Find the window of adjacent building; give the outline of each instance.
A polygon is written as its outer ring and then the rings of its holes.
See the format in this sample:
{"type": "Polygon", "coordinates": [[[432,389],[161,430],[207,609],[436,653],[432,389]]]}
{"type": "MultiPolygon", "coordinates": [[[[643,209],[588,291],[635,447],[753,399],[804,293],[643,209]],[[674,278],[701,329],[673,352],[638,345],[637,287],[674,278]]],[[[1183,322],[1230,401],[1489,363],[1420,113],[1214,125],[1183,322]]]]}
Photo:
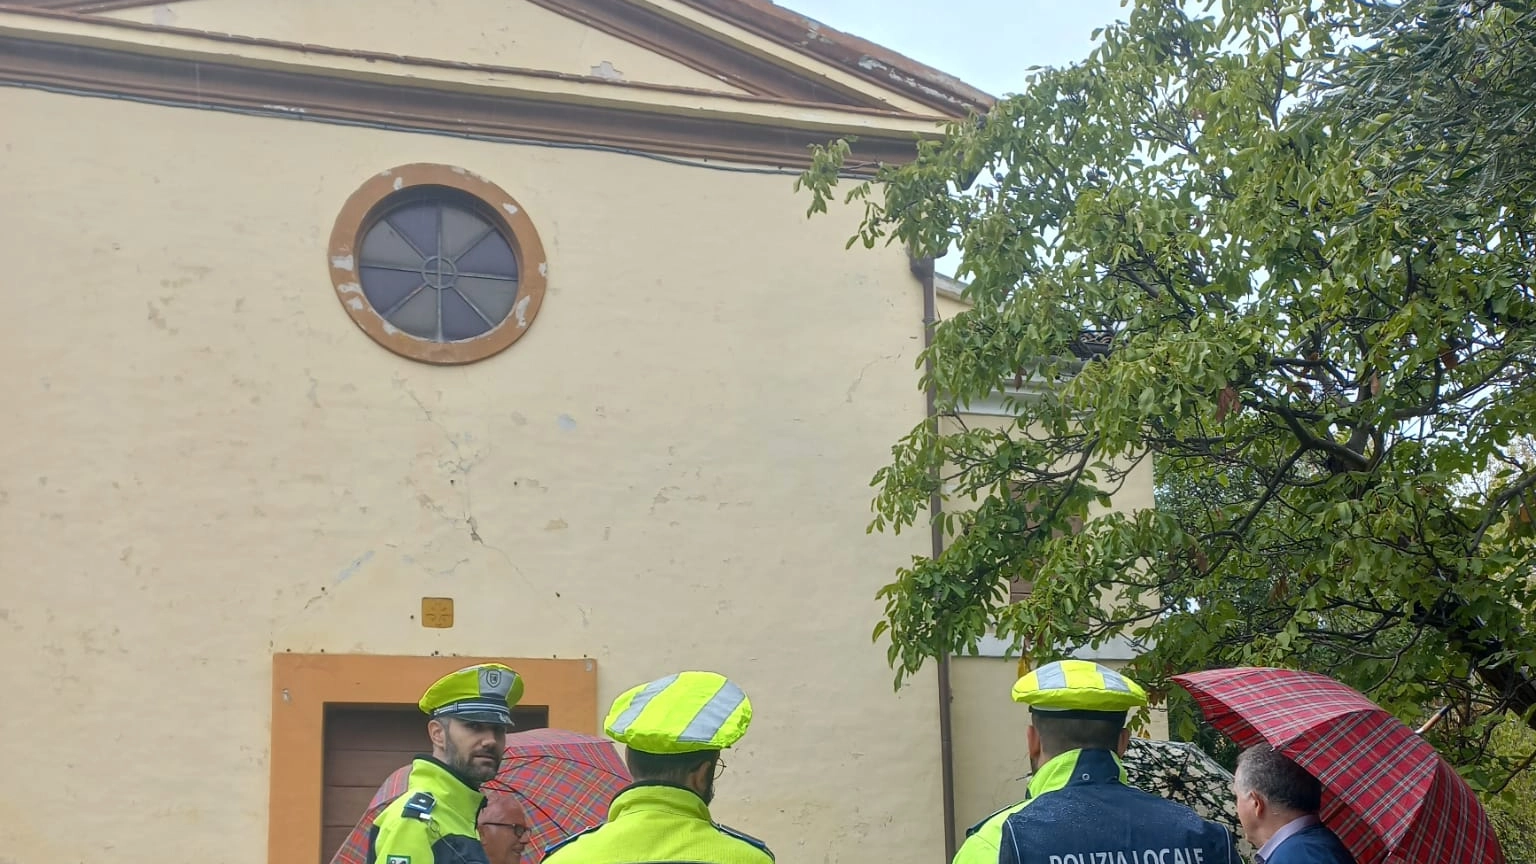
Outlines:
{"type": "Polygon", "coordinates": [[[472,362],[502,351],[526,333],[542,303],[547,273],[541,241],[523,208],[496,185],[463,169],[438,165],[409,165],[383,172],[363,185],[347,202],[333,232],[331,250],[332,279],[344,308],[361,329],[387,348],[411,359],[447,364],[472,362]]]}
{"type": "MultiPolygon", "coordinates": [[[[1009,584],[1009,603],[1014,603],[1024,599],[1032,593],[1033,587],[1033,582],[1025,578],[1012,578],[1009,584]]],[[[1068,518],[1068,530],[1073,534],[1080,532],[1084,525],[1084,521],[1079,517],[1073,516],[1068,518]]],[[[1065,535],[1060,529],[1052,529],[1051,538],[1056,539],[1065,535]]],[[[1038,523],[1027,525],[1028,530],[1034,529],[1038,523]]],[[[1033,512],[1033,506],[1029,509],[1033,512]]]]}

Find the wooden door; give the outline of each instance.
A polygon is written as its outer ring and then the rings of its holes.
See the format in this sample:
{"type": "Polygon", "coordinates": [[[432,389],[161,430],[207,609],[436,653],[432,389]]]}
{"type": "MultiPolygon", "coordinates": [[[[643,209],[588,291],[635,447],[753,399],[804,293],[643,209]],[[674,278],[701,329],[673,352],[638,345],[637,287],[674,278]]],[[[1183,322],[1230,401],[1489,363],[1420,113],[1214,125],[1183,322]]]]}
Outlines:
{"type": "MultiPolygon", "coordinates": [[[[427,719],[415,705],[338,706],[328,707],[325,720],[325,749],[321,864],[328,864],[366,809],[374,794],[391,773],[431,749],[426,730],[427,719]]],[[[520,706],[513,711],[517,730],[548,727],[548,708],[543,706],[520,706]]]]}

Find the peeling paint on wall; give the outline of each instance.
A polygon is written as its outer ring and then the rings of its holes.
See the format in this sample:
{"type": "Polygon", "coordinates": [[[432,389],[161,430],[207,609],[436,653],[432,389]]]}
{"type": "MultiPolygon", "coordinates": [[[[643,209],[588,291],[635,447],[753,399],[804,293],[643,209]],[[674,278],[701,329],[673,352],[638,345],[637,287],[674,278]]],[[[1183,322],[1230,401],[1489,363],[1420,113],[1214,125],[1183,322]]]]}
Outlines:
{"type": "Polygon", "coordinates": [[[332,267],[336,269],[351,272],[355,270],[354,257],[347,254],[347,256],[336,256],[332,258],[332,267]]]}
{"type": "Polygon", "coordinates": [[[901,84],[931,97],[936,97],[955,104],[960,104],[953,96],[929,85],[908,74],[903,73],[893,68],[888,64],[876,58],[865,56],[858,61],[858,66],[863,69],[878,74],[882,74],[891,81],[901,84]]]}
{"type": "Polygon", "coordinates": [[[625,77],[623,73],[615,67],[611,61],[605,59],[600,64],[590,67],[590,75],[602,79],[616,81],[622,81],[625,77]]]}
{"type": "Polygon", "coordinates": [[[490,184],[490,181],[481,175],[461,167],[453,166],[449,166],[454,173],[469,177],[484,183],[490,184]]]}

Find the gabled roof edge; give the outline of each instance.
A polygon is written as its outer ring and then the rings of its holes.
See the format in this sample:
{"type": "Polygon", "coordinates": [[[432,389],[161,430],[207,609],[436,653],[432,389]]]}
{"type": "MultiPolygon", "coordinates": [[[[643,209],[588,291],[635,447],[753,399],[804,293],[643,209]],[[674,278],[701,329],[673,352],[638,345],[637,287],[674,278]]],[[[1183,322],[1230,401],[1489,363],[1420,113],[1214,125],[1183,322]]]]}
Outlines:
{"type": "MultiPolygon", "coordinates": [[[[959,120],[973,112],[984,113],[994,105],[997,98],[952,76],[871,41],[830,27],[769,0],[677,0],[683,4],[750,31],[807,56],[837,66],[879,86],[898,92],[959,120]]],[[[156,5],[157,0],[0,0],[0,6],[12,5],[17,7],[87,14],[156,5]]],[[[864,101],[849,93],[823,92],[834,101],[857,105],[864,101]]],[[[750,82],[746,82],[750,91],[763,95],[791,95],[774,87],[766,92],[750,82]]],[[[569,14],[563,3],[539,2],[544,6],[569,14]]],[[[719,74],[716,68],[705,69],[712,74],[719,74]]]]}
{"type": "Polygon", "coordinates": [[[541,143],[683,158],[688,164],[735,163],[759,171],[796,173],[810,163],[810,146],[835,137],[856,135],[855,163],[845,167],[851,175],[870,176],[881,164],[902,163],[916,157],[918,140],[940,134],[937,119],[825,106],[795,106],[790,113],[772,99],[747,102],[722,94],[653,90],[665,103],[639,98],[631,87],[603,86],[576,76],[535,75],[521,70],[502,70],[490,81],[487,69],[386,55],[361,56],[336,49],[151,26],[94,17],[0,5],[0,85],[43,90],[84,97],[103,96],[178,108],[231,111],[248,115],[345,124],[513,143],[541,143]],[[148,29],[159,38],[145,43],[124,36],[148,29]],[[415,73],[430,62],[442,73],[427,80],[415,73]]]}
{"type": "Polygon", "coordinates": [[[787,47],[823,61],[833,63],[883,87],[895,89],[952,117],[963,118],[972,112],[985,113],[997,102],[995,97],[948,74],[871,41],[835,29],[769,0],[678,0],[680,2],[757,33],[787,47]]]}

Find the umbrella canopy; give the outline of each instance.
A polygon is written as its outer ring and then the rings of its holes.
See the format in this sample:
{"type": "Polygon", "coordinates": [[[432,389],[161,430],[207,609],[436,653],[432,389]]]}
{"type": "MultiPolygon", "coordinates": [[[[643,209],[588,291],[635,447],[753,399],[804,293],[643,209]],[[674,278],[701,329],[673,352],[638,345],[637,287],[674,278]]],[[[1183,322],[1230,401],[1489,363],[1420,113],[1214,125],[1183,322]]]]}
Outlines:
{"type": "Polygon", "coordinates": [[[632,780],[612,741],[563,730],[545,729],[509,735],[506,756],[497,777],[482,786],[489,795],[501,792],[517,796],[529,818],[532,829],[526,854],[535,864],[542,859],[545,847],[605,820],[611,800],[632,780]]]}
{"type": "Polygon", "coordinates": [[[1362,864],[1428,864],[1432,863],[1501,864],[1505,860],[1486,813],[1467,784],[1428,742],[1364,695],[1328,677],[1312,673],[1270,668],[1239,668],[1173,676],[1193,696],[1210,724],[1244,748],[1267,742],[1318,778],[1324,789],[1321,816],[1362,864]]]}
{"type": "Polygon", "coordinates": [[[1235,832],[1240,829],[1232,788],[1233,777],[1230,772],[1193,744],[1133,737],[1122,760],[1131,784],[1143,790],[1189,807],[1205,818],[1225,824],[1235,832]]]}
{"type": "MultiPolygon", "coordinates": [[[[559,729],[536,729],[509,735],[501,769],[496,777],[481,787],[486,793],[516,795],[528,816],[531,828],[524,857],[534,864],[542,860],[544,849],[564,837],[605,820],[610,802],[632,779],[611,741],[583,734],[559,729]]],[[[331,860],[331,864],[365,864],[371,824],[385,806],[405,793],[410,765],[397,769],[382,783],[349,836],[331,860]]]]}
{"type": "Polygon", "coordinates": [[[1232,788],[1233,775],[1197,746],[1190,743],[1138,738],[1132,738],[1121,760],[1132,786],[1189,807],[1205,818],[1226,826],[1238,839],[1239,851],[1246,857],[1251,857],[1253,850],[1242,835],[1232,788]]]}

